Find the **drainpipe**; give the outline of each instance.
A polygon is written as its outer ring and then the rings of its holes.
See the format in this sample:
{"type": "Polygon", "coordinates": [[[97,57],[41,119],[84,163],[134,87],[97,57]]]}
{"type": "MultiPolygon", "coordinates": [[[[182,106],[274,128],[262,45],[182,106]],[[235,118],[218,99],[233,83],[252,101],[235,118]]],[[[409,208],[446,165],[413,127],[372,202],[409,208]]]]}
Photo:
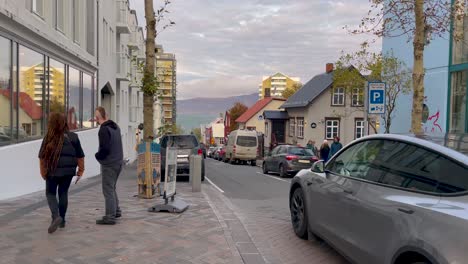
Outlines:
{"type": "Polygon", "coordinates": [[[97,101],[95,107],[99,105],[100,97],[99,74],[99,70],[100,68],[99,61],[99,51],[100,47],[99,36],[99,24],[100,26],[99,20],[100,22],[99,15],[99,9],[100,3],[99,5],[99,0],[97,0],[97,8],[96,27],[97,41],[97,45],[96,54],[97,58],[96,63],[97,61],[97,70],[96,83],[97,101]]]}

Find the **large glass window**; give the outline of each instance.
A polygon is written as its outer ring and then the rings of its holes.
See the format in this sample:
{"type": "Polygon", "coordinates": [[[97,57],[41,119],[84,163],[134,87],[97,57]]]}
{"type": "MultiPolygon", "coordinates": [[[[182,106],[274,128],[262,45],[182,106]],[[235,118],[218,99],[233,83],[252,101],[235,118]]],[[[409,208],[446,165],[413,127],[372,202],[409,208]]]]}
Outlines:
{"type": "Polygon", "coordinates": [[[451,103],[451,114],[450,131],[454,133],[463,133],[467,131],[466,116],[467,108],[466,104],[467,90],[467,79],[468,71],[464,71],[462,72],[456,72],[452,73],[451,103]]]}
{"type": "Polygon", "coordinates": [[[81,121],[80,94],[80,71],[77,70],[69,66],[68,86],[69,84],[68,95],[68,113],[67,111],[69,130],[75,130],[81,128],[81,121]]]}
{"type": "Polygon", "coordinates": [[[11,41],[0,36],[0,146],[10,143],[13,138],[12,135],[12,114],[11,110],[12,104],[11,105],[12,93],[11,70],[11,41]]]}
{"type": "Polygon", "coordinates": [[[468,4],[466,0],[458,0],[455,2],[464,2],[464,10],[460,10],[459,16],[454,19],[453,27],[454,25],[452,37],[453,41],[453,53],[452,64],[457,64],[468,63],[468,4]]]}
{"type": "Polygon", "coordinates": [[[63,63],[50,59],[49,62],[49,106],[50,112],[54,112],[65,113],[65,66],[63,63]]]}
{"type": "Polygon", "coordinates": [[[93,118],[94,114],[93,103],[93,89],[92,78],[90,75],[83,73],[83,128],[92,128],[93,126],[93,118]]]}
{"type": "Polygon", "coordinates": [[[19,96],[19,106],[18,135],[18,139],[22,140],[39,137],[43,135],[44,113],[45,94],[44,75],[44,56],[26,47],[20,46],[19,49],[19,96]]]}

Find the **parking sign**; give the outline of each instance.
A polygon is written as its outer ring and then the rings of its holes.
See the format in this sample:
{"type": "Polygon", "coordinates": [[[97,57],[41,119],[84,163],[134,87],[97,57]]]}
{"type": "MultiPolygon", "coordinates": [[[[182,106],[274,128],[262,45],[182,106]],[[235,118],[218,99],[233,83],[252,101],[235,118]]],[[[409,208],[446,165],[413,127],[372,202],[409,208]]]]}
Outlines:
{"type": "Polygon", "coordinates": [[[385,92],[386,84],[383,82],[369,82],[368,85],[368,114],[384,114],[385,112],[385,92]]]}

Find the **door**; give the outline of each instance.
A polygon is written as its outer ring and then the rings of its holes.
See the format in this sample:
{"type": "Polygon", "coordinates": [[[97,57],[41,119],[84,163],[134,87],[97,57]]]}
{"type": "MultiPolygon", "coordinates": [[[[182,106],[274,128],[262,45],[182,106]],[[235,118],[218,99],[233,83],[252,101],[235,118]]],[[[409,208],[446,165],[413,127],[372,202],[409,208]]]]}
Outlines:
{"type": "Polygon", "coordinates": [[[273,134],[274,132],[277,143],[285,143],[285,121],[283,120],[273,120],[272,123],[272,132],[273,134]]]}
{"type": "Polygon", "coordinates": [[[277,146],[271,151],[270,155],[265,158],[265,164],[267,171],[271,170],[273,171],[274,158],[273,158],[278,152],[281,147],[282,146],[277,146]]]}

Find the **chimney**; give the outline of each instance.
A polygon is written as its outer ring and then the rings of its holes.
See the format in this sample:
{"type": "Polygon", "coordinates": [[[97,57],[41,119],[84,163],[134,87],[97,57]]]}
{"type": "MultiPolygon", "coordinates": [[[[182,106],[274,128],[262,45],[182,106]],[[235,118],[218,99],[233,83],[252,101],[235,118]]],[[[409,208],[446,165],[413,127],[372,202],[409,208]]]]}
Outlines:
{"type": "Polygon", "coordinates": [[[326,73],[329,73],[333,71],[334,69],[334,64],[332,63],[327,63],[326,66],[326,73]]]}

